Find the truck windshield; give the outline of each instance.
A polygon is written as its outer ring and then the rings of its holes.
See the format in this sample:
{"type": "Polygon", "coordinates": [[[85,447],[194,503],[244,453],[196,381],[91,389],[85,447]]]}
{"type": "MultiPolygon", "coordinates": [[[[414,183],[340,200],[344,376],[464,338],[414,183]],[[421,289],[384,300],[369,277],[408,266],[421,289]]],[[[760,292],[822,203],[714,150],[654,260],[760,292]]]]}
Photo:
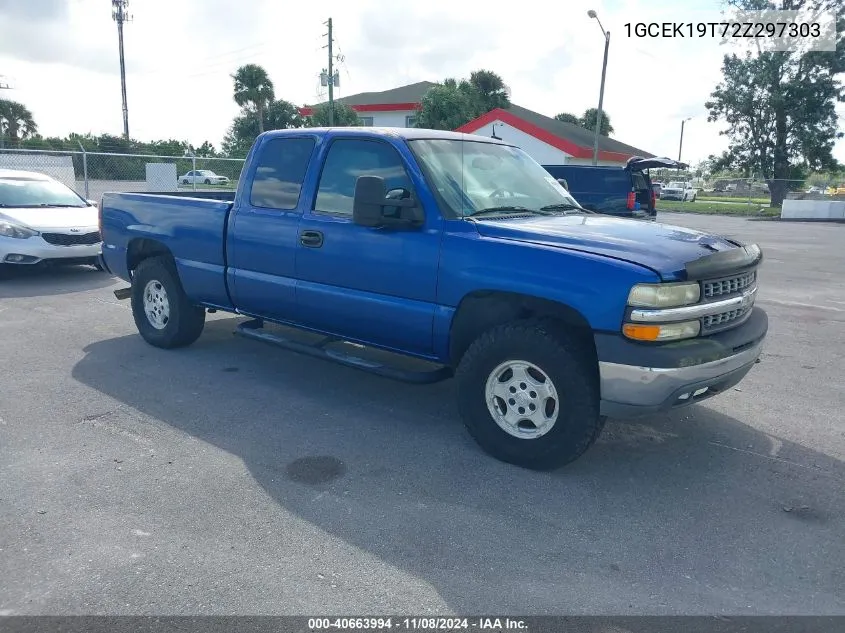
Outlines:
{"type": "Polygon", "coordinates": [[[434,187],[455,217],[466,217],[484,212],[525,212],[548,213],[554,210],[584,212],[576,200],[541,166],[519,148],[480,141],[437,139],[413,139],[409,144],[434,187]]]}
{"type": "Polygon", "coordinates": [[[14,207],[18,208],[37,207],[86,207],[88,203],[63,184],[53,181],[22,178],[0,178],[0,207],[14,207]]]}

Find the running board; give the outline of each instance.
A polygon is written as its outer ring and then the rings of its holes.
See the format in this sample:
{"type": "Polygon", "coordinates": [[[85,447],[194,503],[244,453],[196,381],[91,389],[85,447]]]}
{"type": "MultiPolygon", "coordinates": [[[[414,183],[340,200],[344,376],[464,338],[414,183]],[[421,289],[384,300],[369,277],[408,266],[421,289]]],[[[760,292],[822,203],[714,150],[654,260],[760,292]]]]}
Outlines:
{"type": "Polygon", "coordinates": [[[262,319],[255,319],[241,323],[236,327],[235,334],[247,338],[273,344],[291,351],[331,361],[343,365],[363,370],[384,377],[404,382],[419,384],[430,384],[450,378],[453,374],[451,368],[439,365],[437,369],[426,371],[407,370],[387,365],[374,360],[354,356],[338,350],[326,349],[329,344],[347,342],[340,338],[328,336],[314,343],[305,343],[292,340],[280,335],[264,330],[264,323],[262,319]]]}

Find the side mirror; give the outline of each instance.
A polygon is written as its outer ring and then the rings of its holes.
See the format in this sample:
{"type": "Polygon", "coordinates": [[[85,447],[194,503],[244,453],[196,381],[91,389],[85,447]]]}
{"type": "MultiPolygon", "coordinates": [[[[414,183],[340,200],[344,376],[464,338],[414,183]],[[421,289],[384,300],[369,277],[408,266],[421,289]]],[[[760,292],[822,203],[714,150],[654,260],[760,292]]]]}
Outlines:
{"type": "Polygon", "coordinates": [[[416,200],[407,191],[394,189],[388,195],[384,179],[378,176],[360,176],[356,182],[353,201],[353,222],[362,226],[375,227],[410,227],[422,225],[420,209],[416,200]],[[385,208],[399,208],[399,217],[385,215],[385,208]],[[405,193],[409,197],[399,197],[405,193]]]}
{"type": "Polygon", "coordinates": [[[98,201],[93,200],[89,199],[85,201],[87,202],[89,206],[97,207],[99,203],[98,202],[98,201]]]}
{"type": "Polygon", "coordinates": [[[558,177],[557,182],[560,184],[568,191],[569,190],[567,181],[565,180],[567,179],[559,178],[558,177]]]}

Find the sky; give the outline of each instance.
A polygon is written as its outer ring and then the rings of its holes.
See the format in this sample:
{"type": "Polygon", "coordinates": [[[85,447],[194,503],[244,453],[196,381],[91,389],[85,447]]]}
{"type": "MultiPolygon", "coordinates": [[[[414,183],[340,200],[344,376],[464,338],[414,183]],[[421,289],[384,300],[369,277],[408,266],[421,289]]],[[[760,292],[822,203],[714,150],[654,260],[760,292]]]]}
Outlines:
{"type": "MultiPolygon", "coordinates": [[[[473,69],[496,70],[510,87],[512,102],[550,116],[563,111],[579,114],[598,103],[604,39],[598,23],[587,16],[588,8],[596,11],[604,28],[611,32],[604,102],[616,139],[655,154],[677,158],[682,120],[692,117],[684,126],[683,161],[694,163],[729,147],[723,124],[708,122],[704,103],[721,78],[720,67],[727,48],[714,39],[640,38],[629,36],[626,23],[719,20],[720,0],[523,0],[501,4],[471,0],[328,0],[288,3],[277,0],[129,0],[131,19],[124,30],[130,136],[139,140],[178,139],[198,145],[207,139],[218,146],[238,109],[232,98],[232,74],[239,65],[255,62],[267,68],[278,96],[300,105],[325,100],[318,73],[326,66],[326,19],[333,19],[341,82],[335,96],[388,89],[419,81],[468,76],[473,69]]],[[[22,102],[32,111],[43,136],[64,136],[71,132],[122,134],[122,114],[117,29],[111,17],[109,0],[0,0],[0,74],[14,89],[0,91],[0,96],[22,102]]],[[[833,154],[845,163],[845,140],[840,140],[833,154]]],[[[845,107],[840,107],[840,128],[845,127],[845,107]]]]}

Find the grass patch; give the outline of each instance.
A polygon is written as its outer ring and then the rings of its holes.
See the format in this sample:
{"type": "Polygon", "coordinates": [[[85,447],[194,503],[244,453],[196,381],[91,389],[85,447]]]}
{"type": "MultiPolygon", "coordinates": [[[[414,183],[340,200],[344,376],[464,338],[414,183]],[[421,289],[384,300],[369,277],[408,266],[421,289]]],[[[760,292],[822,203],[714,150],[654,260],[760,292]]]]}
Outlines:
{"type": "Polygon", "coordinates": [[[700,214],[714,215],[775,217],[780,215],[780,209],[758,204],[730,204],[710,203],[699,200],[692,202],[680,202],[660,200],[657,203],[657,211],[693,213],[700,214]]]}
{"type": "Polygon", "coordinates": [[[768,207],[770,203],[770,198],[766,197],[754,197],[750,198],[739,195],[737,196],[711,196],[697,195],[696,200],[704,202],[717,202],[740,203],[749,203],[761,205],[768,207]]]}

